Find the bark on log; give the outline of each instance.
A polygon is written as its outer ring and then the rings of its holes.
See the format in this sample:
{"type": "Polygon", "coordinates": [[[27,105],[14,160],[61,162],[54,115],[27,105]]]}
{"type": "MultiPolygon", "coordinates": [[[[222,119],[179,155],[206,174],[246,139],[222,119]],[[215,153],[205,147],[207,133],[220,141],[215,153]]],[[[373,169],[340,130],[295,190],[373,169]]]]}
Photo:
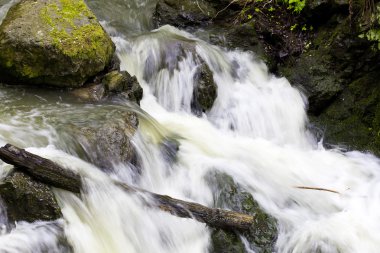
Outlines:
{"type": "MultiPolygon", "coordinates": [[[[148,205],[152,205],[172,214],[179,217],[195,219],[200,222],[205,223],[211,227],[232,230],[248,230],[254,223],[254,217],[249,215],[233,211],[207,207],[196,203],[185,201],[154,193],[134,187],[128,185],[120,182],[115,182],[115,184],[127,191],[133,193],[141,193],[149,196],[153,199],[153,203],[149,202],[148,205]]],[[[66,169],[49,160],[33,154],[9,144],[0,148],[0,159],[7,163],[19,167],[17,168],[38,180],[52,186],[70,191],[75,193],[79,193],[82,185],[81,177],[74,172],[66,169]]]]}

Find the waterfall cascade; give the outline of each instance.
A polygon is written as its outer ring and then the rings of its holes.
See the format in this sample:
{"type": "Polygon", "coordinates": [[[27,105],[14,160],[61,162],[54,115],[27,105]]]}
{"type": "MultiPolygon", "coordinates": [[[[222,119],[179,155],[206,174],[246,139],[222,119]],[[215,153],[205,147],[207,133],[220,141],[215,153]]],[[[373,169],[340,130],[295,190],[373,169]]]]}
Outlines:
{"type": "MultiPolygon", "coordinates": [[[[65,234],[75,253],[160,252],[207,252],[210,244],[210,230],[204,225],[192,220],[180,219],[154,209],[147,209],[138,197],[123,192],[113,184],[112,178],[158,193],[211,206],[214,202],[213,186],[205,179],[210,172],[218,171],[229,175],[256,199],[263,209],[277,220],[278,234],[274,251],[279,252],[377,252],[380,245],[380,161],[372,155],[324,148],[307,128],[306,98],[285,79],[271,75],[264,64],[255,58],[255,54],[238,51],[229,51],[209,44],[184,31],[168,26],[150,31],[150,24],[146,15],[126,20],[107,20],[112,4],[93,0],[88,3],[103,20],[103,24],[113,37],[121,63],[121,68],[136,76],[144,91],[139,129],[133,140],[140,162],[141,174],[136,174],[131,165],[115,163],[105,172],[81,159],[84,155],[75,148],[75,140],[62,134],[68,126],[83,125],[103,121],[131,108],[127,101],[98,104],[80,104],[65,93],[0,86],[0,98],[3,105],[0,109],[0,144],[13,143],[41,156],[51,159],[86,176],[85,190],[80,197],[58,189],[54,190],[63,213],[63,219],[54,222],[18,223],[10,230],[3,206],[0,220],[3,226],[0,242],[0,252],[66,252],[70,250],[60,245],[60,238],[65,234]],[[194,77],[202,62],[207,64],[217,85],[217,98],[209,111],[196,116],[192,111],[193,92],[197,85],[194,77]],[[161,138],[175,140],[179,145],[175,160],[168,160],[162,151],[161,138]],[[299,187],[316,187],[333,190],[339,193],[301,189],[299,187]],[[186,43],[185,50],[173,50],[172,45],[186,43]],[[135,28],[131,34],[124,32],[131,27],[135,28]]],[[[136,0],[123,5],[121,0],[116,11],[123,14],[120,8],[137,16],[140,9],[151,6],[153,2],[136,0]]],[[[15,1],[11,0],[0,7],[0,19],[15,1]]],[[[1,175],[5,176],[11,166],[0,163],[1,175]]],[[[246,252],[256,251],[246,243],[246,252]]]]}

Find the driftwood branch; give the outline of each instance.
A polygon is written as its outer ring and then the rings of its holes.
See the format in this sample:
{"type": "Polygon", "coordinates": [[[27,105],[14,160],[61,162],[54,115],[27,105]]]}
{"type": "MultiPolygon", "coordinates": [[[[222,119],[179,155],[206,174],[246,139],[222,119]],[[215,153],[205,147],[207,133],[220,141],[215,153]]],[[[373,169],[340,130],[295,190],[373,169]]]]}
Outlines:
{"type": "MultiPolygon", "coordinates": [[[[179,217],[195,219],[212,227],[233,230],[248,230],[254,224],[254,217],[252,216],[237,212],[215,208],[211,208],[195,203],[185,201],[154,193],[130,186],[124,183],[119,182],[115,182],[116,185],[131,193],[141,193],[150,197],[154,200],[153,203],[146,203],[179,217]]],[[[28,174],[38,180],[52,186],[70,191],[75,193],[79,193],[81,189],[82,183],[81,177],[73,171],[68,170],[49,160],[28,152],[9,144],[0,148],[0,159],[9,164],[16,166],[23,172],[28,174]]]]}

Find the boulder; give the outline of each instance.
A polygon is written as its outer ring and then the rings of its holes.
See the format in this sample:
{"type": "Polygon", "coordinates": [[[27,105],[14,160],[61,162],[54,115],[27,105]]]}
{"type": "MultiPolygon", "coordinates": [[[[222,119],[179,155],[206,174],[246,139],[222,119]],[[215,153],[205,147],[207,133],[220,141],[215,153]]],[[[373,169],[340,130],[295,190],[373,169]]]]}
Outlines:
{"type": "Polygon", "coordinates": [[[202,0],[195,1],[191,0],[159,0],[157,3],[153,18],[155,27],[159,27],[168,24],[177,27],[200,26],[209,24],[211,20],[216,14],[216,10],[208,1],[202,0]]]}
{"type": "Polygon", "coordinates": [[[12,83],[20,82],[34,84],[39,84],[63,87],[78,87],[91,77],[104,70],[111,61],[116,47],[83,0],[23,0],[10,9],[0,28],[0,78],[12,83]]]}
{"type": "Polygon", "coordinates": [[[108,169],[112,167],[113,163],[121,163],[125,164],[134,162],[135,156],[135,150],[131,140],[137,130],[138,122],[136,114],[131,112],[126,112],[114,111],[109,113],[104,120],[98,119],[93,122],[89,122],[85,125],[73,124],[62,130],[66,138],[70,138],[73,140],[72,149],[83,159],[101,168],[108,169]]]}
{"type": "Polygon", "coordinates": [[[342,93],[322,114],[317,117],[311,117],[312,123],[322,130],[325,144],[330,145],[339,145],[344,147],[349,150],[358,149],[364,151],[371,152],[380,157],[380,70],[369,73],[353,81],[342,93]]]}
{"type": "MultiPolygon", "coordinates": [[[[213,172],[208,175],[207,179],[215,188],[213,192],[215,193],[214,199],[215,201],[214,206],[221,208],[226,208],[255,216],[255,225],[248,231],[243,234],[248,241],[250,248],[259,253],[264,252],[273,252],[275,241],[277,234],[276,222],[274,218],[265,213],[254,199],[251,194],[246,191],[229,176],[218,172],[213,172]]],[[[218,230],[213,230],[211,237],[211,245],[210,252],[221,253],[223,252],[234,253],[246,252],[244,244],[238,235],[233,232],[218,230]]]]}
{"type": "Polygon", "coordinates": [[[346,16],[338,16],[330,19],[329,23],[318,29],[314,39],[310,41],[308,46],[298,58],[289,59],[279,66],[279,70],[280,74],[288,78],[291,83],[302,90],[307,96],[309,100],[309,112],[313,115],[318,115],[324,111],[340,94],[353,80],[376,68],[380,55],[379,53],[371,49],[371,43],[364,39],[359,38],[359,33],[350,29],[349,18],[346,16]]]}
{"type": "Polygon", "coordinates": [[[6,206],[6,209],[9,221],[22,221],[33,222],[38,220],[47,221],[55,220],[62,217],[60,209],[54,195],[49,186],[46,185],[37,181],[25,174],[16,170],[6,177],[0,185],[0,195],[6,206]]]}

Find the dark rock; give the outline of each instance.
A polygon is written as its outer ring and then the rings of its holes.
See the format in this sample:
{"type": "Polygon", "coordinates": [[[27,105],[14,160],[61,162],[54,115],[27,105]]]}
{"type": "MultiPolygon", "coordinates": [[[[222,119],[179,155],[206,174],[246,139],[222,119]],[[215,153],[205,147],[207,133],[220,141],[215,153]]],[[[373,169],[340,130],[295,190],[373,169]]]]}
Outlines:
{"type": "Polygon", "coordinates": [[[62,217],[60,209],[54,195],[48,186],[35,180],[26,174],[16,171],[14,171],[4,179],[3,183],[0,186],[0,195],[6,206],[8,217],[10,221],[22,221],[33,222],[39,220],[46,221],[55,220],[62,217]]]}
{"type": "Polygon", "coordinates": [[[156,74],[162,70],[167,69],[171,75],[175,70],[179,68],[179,62],[189,57],[193,57],[195,63],[199,65],[197,71],[194,75],[194,83],[195,85],[193,93],[192,105],[192,110],[197,114],[209,110],[212,106],[217,95],[217,86],[214,81],[212,72],[202,58],[197,53],[196,48],[196,42],[194,41],[183,38],[183,40],[171,38],[168,36],[164,38],[163,46],[160,51],[160,57],[148,57],[146,61],[144,72],[144,79],[148,82],[157,77],[156,74]]]}
{"type": "Polygon", "coordinates": [[[244,51],[249,51],[253,52],[258,59],[264,61],[268,66],[270,70],[274,69],[276,64],[274,60],[269,53],[268,55],[265,50],[265,46],[263,41],[257,33],[254,25],[255,21],[249,21],[249,22],[226,27],[221,27],[215,26],[211,33],[209,40],[210,40],[210,43],[223,47],[234,50],[236,49],[244,51]]]}
{"type": "Polygon", "coordinates": [[[63,87],[78,87],[91,77],[104,70],[109,64],[114,54],[115,47],[110,38],[98,22],[95,16],[82,0],[69,0],[65,1],[55,0],[24,0],[12,7],[0,27],[0,78],[12,83],[20,81],[25,83],[58,86],[63,87]]]}
{"type": "Polygon", "coordinates": [[[290,82],[304,92],[308,98],[309,104],[309,112],[317,114],[321,111],[343,90],[342,81],[340,77],[334,70],[331,66],[333,62],[330,55],[326,54],[317,50],[309,51],[301,55],[299,59],[296,59],[295,63],[287,66],[280,66],[280,73],[289,79],[290,82]]]}
{"type": "Polygon", "coordinates": [[[211,237],[212,248],[210,249],[210,253],[244,253],[246,252],[245,248],[238,235],[232,232],[228,232],[223,230],[213,230],[211,237]]]}
{"type": "MultiPolygon", "coordinates": [[[[249,232],[243,234],[247,239],[250,245],[249,246],[256,252],[273,252],[274,245],[277,233],[276,222],[273,218],[264,212],[253,198],[251,194],[245,191],[242,187],[235,183],[231,177],[225,174],[214,172],[209,175],[207,179],[215,188],[214,190],[215,194],[214,198],[216,207],[225,208],[249,214],[255,216],[255,223],[249,232]]],[[[233,232],[213,230],[212,235],[212,239],[211,252],[237,252],[235,253],[245,252],[245,247],[239,236],[233,232]]]]}
{"type": "Polygon", "coordinates": [[[195,82],[196,86],[194,89],[193,95],[192,108],[195,112],[200,111],[204,112],[210,110],[217,96],[217,86],[214,81],[212,72],[206,64],[202,63],[199,67],[198,71],[195,76],[195,82]]]}
{"type": "Polygon", "coordinates": [[[380,54],[372,50],[368,41],[359,38],[358,33],[351,30],[348,17],[337,17],[331,19],[329,23],[322,27],[318,30],[315,37],[309,44],[309,48],[302,53],[298,58],[289,60],[279,66],[279,72],[283,75],[288,78],[291,83],[302,90],[308,96],[309,102],[309,113],[316,115],[320,114],[333,101],[334,101],[350,82],[375,68],[380,54]]]}
{"type": "Polygon", "coordinates": [[[159,0],[157,3],[155,12],[154,13],[154,22],[156,27],[159,27],[163,25],[168,24],[177,27],[197,26],[204,25],[208,24],[211,20],[216,14],[216,11],[211,4],[204,0],[195,1],[189,0],[159,0]]]}
{"type": "Polygon", "coordinates": [[[347,148],[348,150],[357,149],[371,152],[380,156],[380,71],[369,73],[362,77],[357,79],[348,86],[342,93],[319,117],[312,117],[311,121],[318,127],[324,130],[324,142],[329,145],[340,145],[347,148]]]}

